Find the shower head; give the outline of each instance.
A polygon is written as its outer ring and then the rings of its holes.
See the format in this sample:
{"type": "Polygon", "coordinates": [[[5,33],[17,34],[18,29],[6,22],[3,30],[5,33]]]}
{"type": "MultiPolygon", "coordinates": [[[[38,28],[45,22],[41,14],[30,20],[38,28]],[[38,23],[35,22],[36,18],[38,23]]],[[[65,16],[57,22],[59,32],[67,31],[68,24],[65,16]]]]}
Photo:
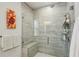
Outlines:
{"type": "Polygon", "coordinates": [[[52,5],[50,7],[52,8],[56,5],[52,5]]]}
{"type": "Polygon", "coordinates": [[[74,10],[74,6],[72,6],[74,5],[70,6],[70,10],[74,10]]]}

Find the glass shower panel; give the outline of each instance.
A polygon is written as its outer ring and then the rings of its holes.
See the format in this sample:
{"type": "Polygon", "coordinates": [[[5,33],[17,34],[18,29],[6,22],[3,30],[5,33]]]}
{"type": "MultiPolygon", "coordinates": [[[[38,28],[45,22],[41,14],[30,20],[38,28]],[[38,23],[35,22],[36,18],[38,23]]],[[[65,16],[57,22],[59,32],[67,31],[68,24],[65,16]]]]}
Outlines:
{"type": "Polygon", "coordinates": [[[65,57],[69,56],[69,46],[70,42],[66,40],[64,40],[63,31],[64,31],[63,26],[64,20],[64,16],[67,11],[66,9],[66,5],[62,5],[64,6],[56,6],[52,8],[48,7],[47,6],[44,10],[44,8],[36,11],[36,15],[35,15],[38,22],[39,22],[38,31],[39,29],[39,34],[37,38],[37,40],[39,43],[39,51],[45,53],[49,54],[53,56],[64,57],[65,55],[65,57]]]}
{"type": "Polygon", "coordinates": [[[40,51],[51,55],[58,56],[66,56],[65,51],[65,41],[62,40],[62,23],[60,22],[59,24],[57,21],[55,25],[54,22],[50,21],[43,21],[45,22],[40,22],[40,28],[39,29],[40,33],[39,31],[40,35],[39,34],[40,38],[40,46],[39,44],[40,48],[40,51]]]}

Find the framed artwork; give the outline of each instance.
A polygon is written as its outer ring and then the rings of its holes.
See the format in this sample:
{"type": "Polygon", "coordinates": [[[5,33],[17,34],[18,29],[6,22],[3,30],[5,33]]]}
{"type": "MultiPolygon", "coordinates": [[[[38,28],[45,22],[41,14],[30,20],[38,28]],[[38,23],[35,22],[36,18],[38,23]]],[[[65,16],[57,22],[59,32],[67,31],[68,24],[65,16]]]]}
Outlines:
{"type": "Polygon", "coordinates": [[[16,15],[15,11],[11,9],[7,9],[7,28],[10,29],[15,29],[16,27],[16,15]]]}

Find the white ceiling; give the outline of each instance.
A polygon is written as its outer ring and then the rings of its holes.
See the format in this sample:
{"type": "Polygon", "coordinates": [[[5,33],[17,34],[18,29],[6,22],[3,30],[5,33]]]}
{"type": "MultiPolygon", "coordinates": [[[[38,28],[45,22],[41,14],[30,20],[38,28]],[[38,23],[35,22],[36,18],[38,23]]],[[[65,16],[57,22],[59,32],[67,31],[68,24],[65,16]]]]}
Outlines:
{"type": "Polygon", "coordinates": [[[65,4],[65,2],[24,2],[27,4],[33,9],[36,9],[44,7],[49,6],[56,4],[61,5],[65,4]]]}
{"type": "Polygon", "coordinates": [[[53,5],[58,2],[26,2],[32,9],[36,9],[44,7],[51,5],[53,5]]]}

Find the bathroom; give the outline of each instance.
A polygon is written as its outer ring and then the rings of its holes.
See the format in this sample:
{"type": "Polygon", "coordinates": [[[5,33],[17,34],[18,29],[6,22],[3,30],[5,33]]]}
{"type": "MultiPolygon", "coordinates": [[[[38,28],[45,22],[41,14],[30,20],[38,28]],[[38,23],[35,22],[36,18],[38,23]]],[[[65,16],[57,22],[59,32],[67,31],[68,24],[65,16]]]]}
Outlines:
{"type": "MultiPolygon", "coordinates": [[[[0,57],[69,57],[73,56],[74,57],[79,56],[78,49],[79,51],[78,42],[78,36],[77,34],[79,31],[78,32],[76,31],[78,28],[78,24],[77,22],[79,22],[79,21],[75,21],[77,20],[75,19],[79,19],[79,3],[75,2],[0,2],[0,9],[1,7],[0,14],[0,57]],[[17,21],[12,21],[9,23],[13,24],[13,22],[15,22],[13,26],[9,24],[10,25],[7,25],[6,20],[15,20],[17,21]],[[11,12],[13,14],[13,18],[9,19],[7,18],[9,13],[7,12],[11,12]],[[11,26],[13,27],[10,27],[11,26]]],[[[12,15],[11,16],[12,18],[12,15]]]]}
{"type": "Polygon", "coordinates": [[[73,2],[69,3],[65,2],[27,2],[25,3],[26,2],[22,3],[22,38],[23,54],[21,54],[25,57],[27,56],[31,57],[35,56],[33,57],[69,57],[69,52],[71,37],[72,32],[74,23],[74,4],[73,2]],[[67,29],[63,28],[65,27],[64,25],[66,17],[65,15],[69,15],[67,16],[69,20],[69,28],[67,29]],[[68,38],[64,37],[68,35],[68,38]],[[67,32],[68,30],[68,34],[67,32]],[[27,20],[28,19],[30,20],[27,20]],[[29,46],[31,47],[28,47],[29,46]]]}

